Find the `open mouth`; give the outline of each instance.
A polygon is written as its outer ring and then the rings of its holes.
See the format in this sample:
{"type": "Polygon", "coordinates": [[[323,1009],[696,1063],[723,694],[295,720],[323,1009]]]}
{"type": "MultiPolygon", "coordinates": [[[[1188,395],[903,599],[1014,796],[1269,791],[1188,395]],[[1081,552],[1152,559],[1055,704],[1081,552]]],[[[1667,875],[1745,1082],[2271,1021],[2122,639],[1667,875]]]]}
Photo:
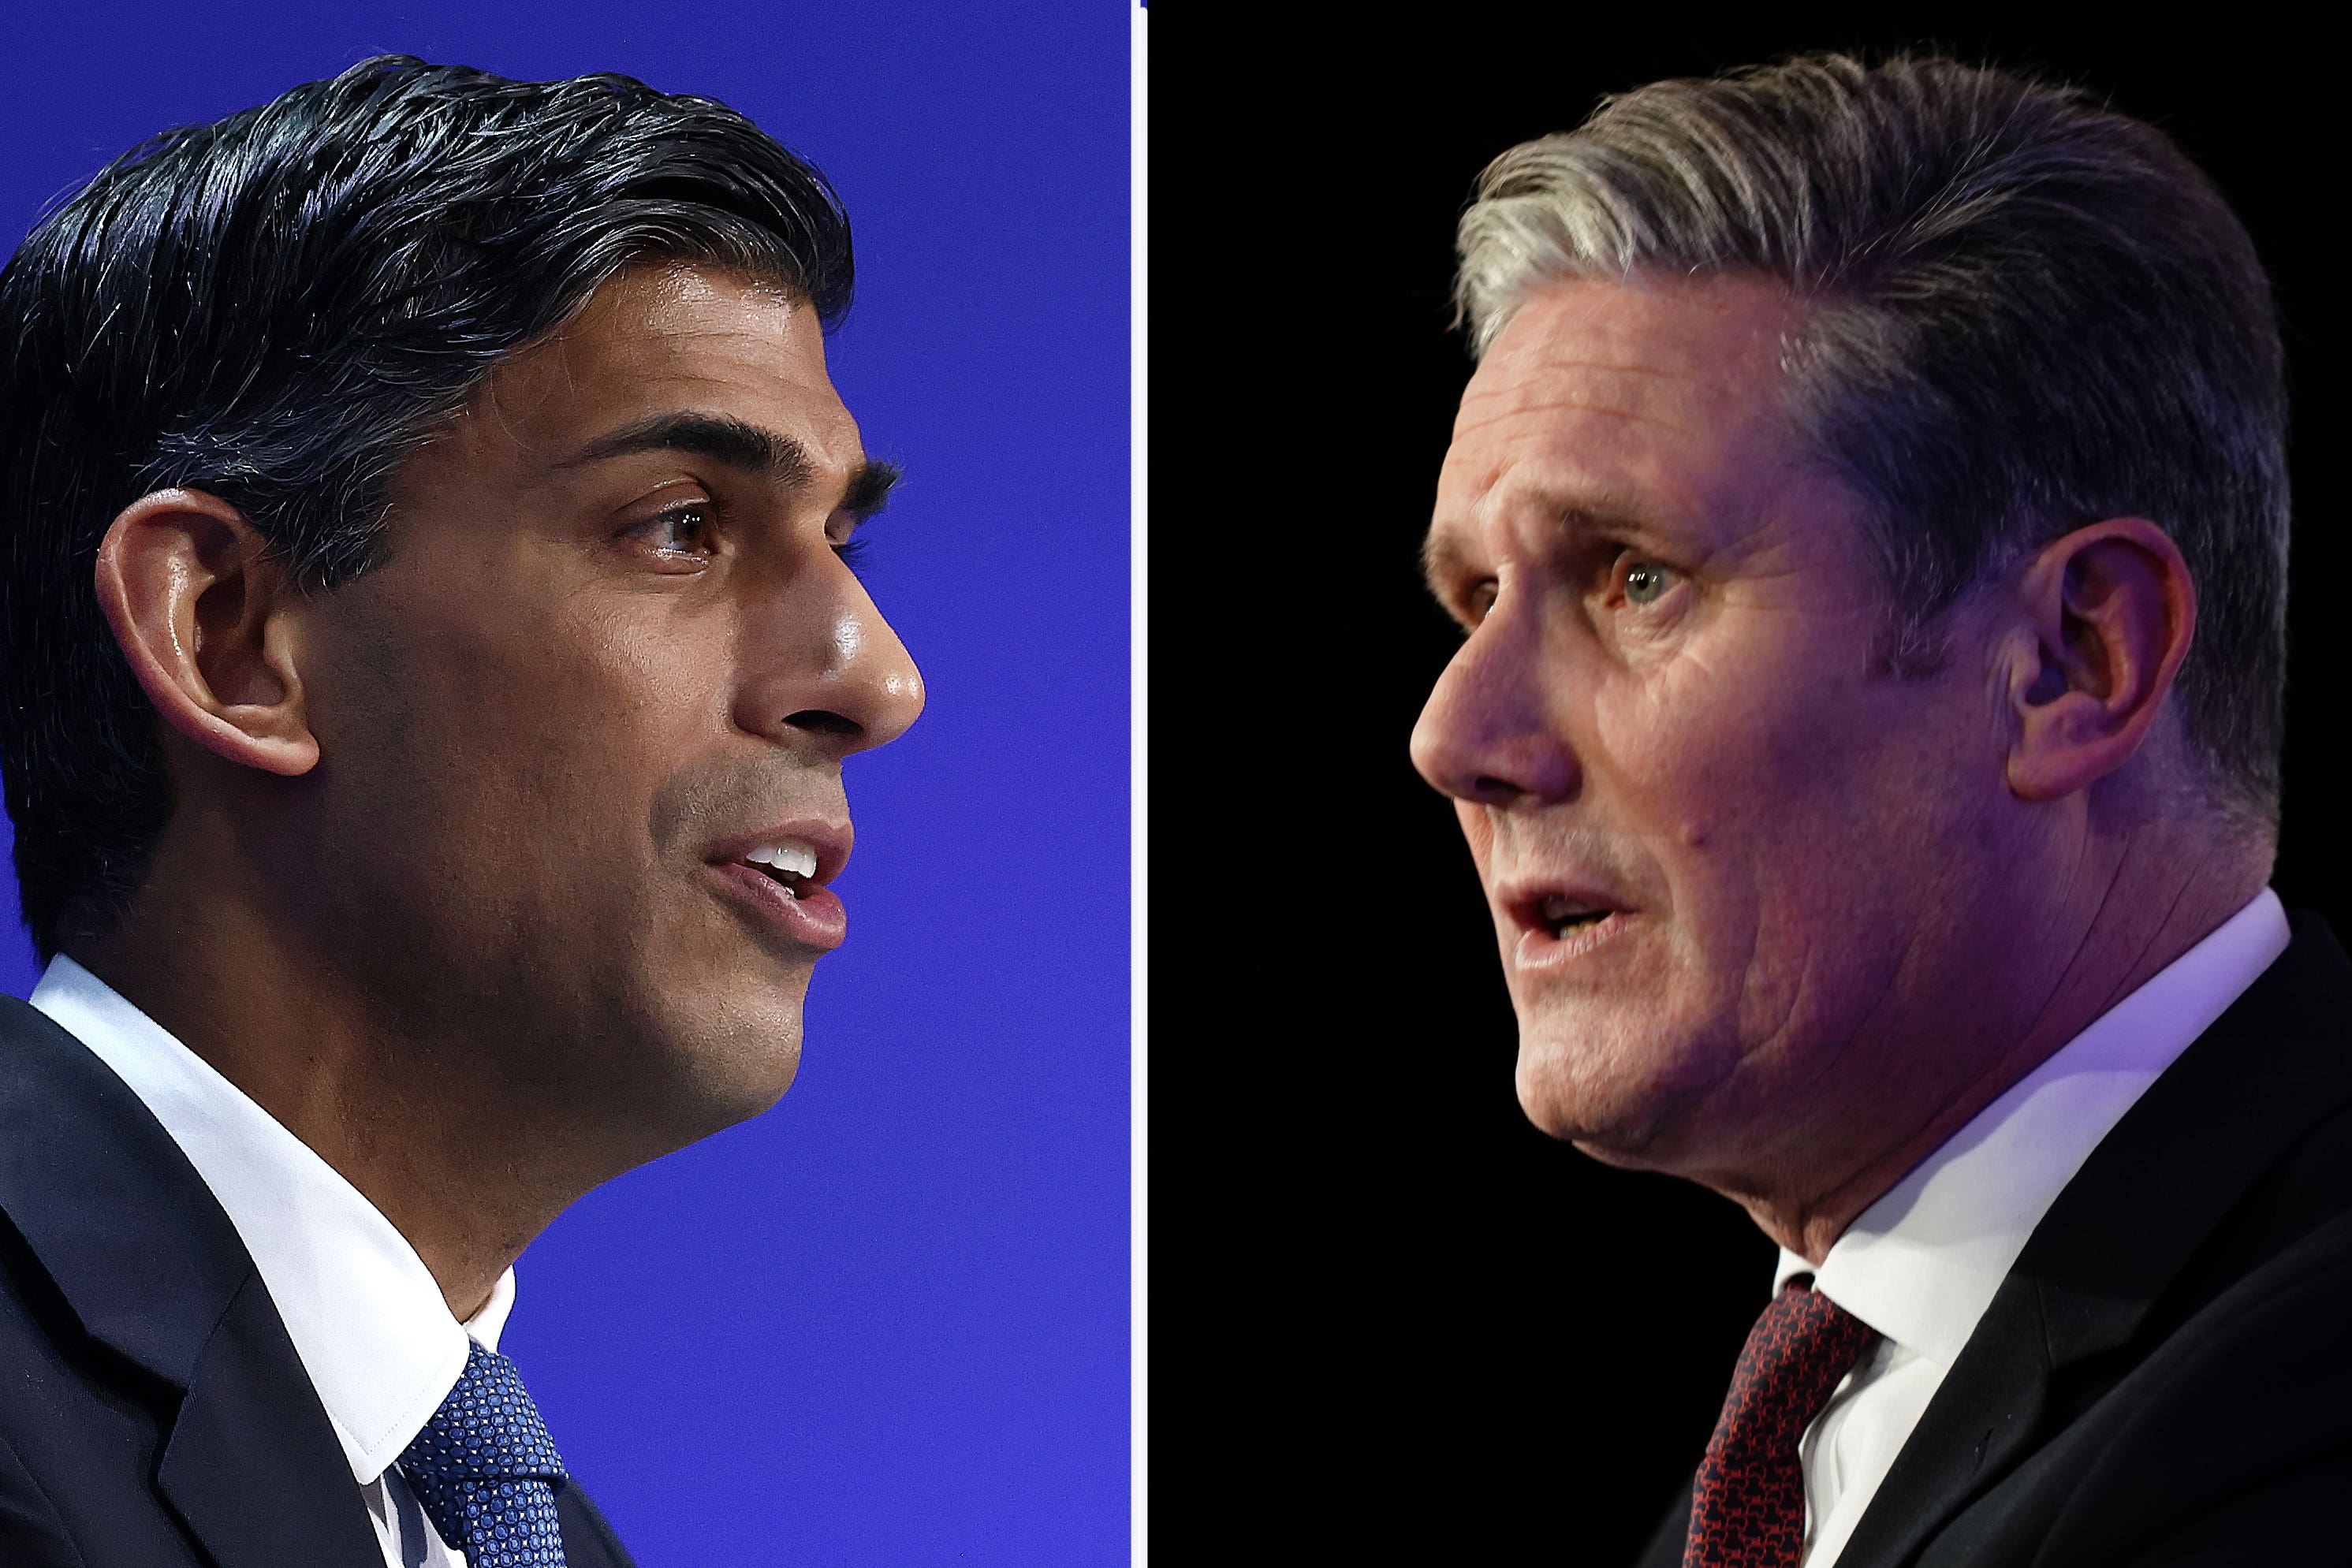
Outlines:
{"type": "Polygon", "coordinates": [[[1612,908],[1583,904],[1564,895],[1551,894],[1540,900],[1535,912],[1538,927],[1544,930],[1556,941],[1572,933],[1597,925],[1615,912],[1612,908]]]}
{"type": "Polygon", "coordinates": [[[818,861],[814,850],[804,845],[786,843],[755,850],[741,857],[741,862],[765,876],[795,900],[804,896],[813,885],[818,861]]]}
{"type": "Polygon", "coordinates": [[[803,950],[827,952],[840,946],[845,934],[845,914],[841,899],[830,885],[848,854],[847,825],[813,823],[806,827],[782,824],[713,848],[707,863],[726,895],[735,900],[736,912],[753,920],[755,928],[803,950]]]}
{"type": "Polygon", "coordinates": [[[1542,892],[1529,891],[1507,896],[1505,906],[1516,925],[1528,939],[1548,945],[1569,944],[1582,945],[1578,938],[1595,936],[1626,912],[1619,905],[1598,902],[1598,894],[1588,889],[1573,893],[1556,889],[1542,892]]]}
{"type": "Polygon", "coordinates": [[[1555,943],[1574,931],[1597,925],[1612,915],[1614,910],[1600,910],[1562,898],[1544,898],[1543,903],[1543,928],[1550,933],[1555,943]]]}

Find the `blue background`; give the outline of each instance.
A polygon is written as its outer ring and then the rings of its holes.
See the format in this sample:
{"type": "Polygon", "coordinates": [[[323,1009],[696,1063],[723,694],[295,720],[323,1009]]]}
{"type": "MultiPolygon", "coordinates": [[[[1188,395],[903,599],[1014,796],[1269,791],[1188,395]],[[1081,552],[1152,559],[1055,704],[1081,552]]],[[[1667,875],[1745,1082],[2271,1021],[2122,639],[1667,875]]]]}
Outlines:
{"type": "MultiPolygon", "coordinates": [[[[1128,876],[1129,11],[1112,0],[833,4],[468,4],[10,5],[0,61],[0,237],[12,246],[47,204],[149,132],[228,113],[386,50],[534,79],[609,69],[730,102],[825,171],[845,195],[859,250],[856,306],[829,348],[835,378],[874,453],[901,460],[908,478],[870,535],[869,581],[928,677],[929,710],[905,739],[849,766],[859,847],[840,885],[853,915],[850,943],[819,967],[800,1078],[776,1111],[590,1194],[527,1252],[506,1343],[566,1455],[646,1567],[721,1564],[1104,1563],[1126,1560],[1129,1526],[1128,876]]],[[[24,996],[36,977],[22,933],[0,921],[0,984],[24,996]]]]}

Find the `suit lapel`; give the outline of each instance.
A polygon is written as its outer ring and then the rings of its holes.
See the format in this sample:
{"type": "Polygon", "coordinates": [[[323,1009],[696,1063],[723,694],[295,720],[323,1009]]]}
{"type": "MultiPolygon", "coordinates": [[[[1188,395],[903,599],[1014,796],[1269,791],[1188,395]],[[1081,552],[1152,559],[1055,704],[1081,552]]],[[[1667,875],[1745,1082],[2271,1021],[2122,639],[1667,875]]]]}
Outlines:
{"type": "Polygon", "coordinates": [[[342,1451],[271,1300],[235,1228],[181,1151],[128,1086],[68,1032],[22,1002],[0,997],[0,1122],[12,1134],[0,1142],[0,1204],[89,1333],[181,1394],[157,1476],[165,1497],[222,1568],[283,1568],[288,1563],[381,1565],[382,1554],[342,1451]]]}
{"type": "Polygon", "coordinates": [[[1910,1437],[1840,1556],[1840,1568],[1870,1568],[1910,1561],[1928,1538],[1995,1479],[2008,1471],[2038,1432],[2053,1375],[2039,1291],[2020,1284],[2012,1270],[1910,1437]]]}
{"type": "Polygon", "coordinates": [[[222,1568],[283,1568],[295,1563],[348,1563],[353,1568],[382,1568],[382,1549],[359,1499],[356,1482],[258,1273],[248,1271],[201,1354],[158,1469],[158,1487],[222,1568]]]}
{"type": "Polygon", "coordinates": [[[0,1142],[0,1202],[91,1335],[180,1389],[186,1387],[212,1328],[254,1267],[233,1227],[177,1146],[128,1086],[77,1040],[44,1015],[12,998],[0,998],[0,1118],[12,1134],[0,1142]]]}
{"type": "Polygon", "coordinates": [[[2352,1100],[2352,964],[2322,921],[2298,915],[2288,949],[2150,1088],[2102,1142],[2044,1217],[1888,1474],[1840,1558],[1840,1568],[1878,1568],[1913,1561],[1931,1538],[2049,1436],[2042,1425],[2053,1385],[2072,1368],[2130,1343],[2157,1300],[2248,1187],[2315,1124],[2352,1100]]]}

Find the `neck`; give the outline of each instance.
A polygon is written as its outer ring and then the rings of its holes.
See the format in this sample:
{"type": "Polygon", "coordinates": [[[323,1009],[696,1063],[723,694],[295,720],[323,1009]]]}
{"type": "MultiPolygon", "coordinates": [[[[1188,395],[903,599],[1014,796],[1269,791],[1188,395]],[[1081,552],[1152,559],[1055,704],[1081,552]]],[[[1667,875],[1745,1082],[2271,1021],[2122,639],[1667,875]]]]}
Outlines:
{"type": "MultiPolygon", "coordinates": [[[[1969,1122],[2108,1010],[2191,948],[2255,897],[2268,878],[2271,852],[2157,831],[2142,832],[2116,850],[2105,879],[2094,879],[2083,900],[2060,902],[1989,963],[2015,983],[2004,988],[2013,1002],[2009,1011],[1960,1044],[1979,1066],[1953,1088],[1902,1113],[1862,1143],[1863,1155],[1829,1174],[1806,1169],[1764,1191],[1724,1186],[1778,1245],[1819,1265],[1849,1224],[1969,1122]]],[[[1986,964],[1957,984],[1983,993],[1986,964]]]]}
{"type": "Polygon", "coordinates": [[[194,876],[166,845],[131,910],[102,940],[69,945],[67,953],[175,1037],[306,1144],[371,1201],[418,1251],[455,1317],[471,1318],[525,1246],[576,1197],[611,1173],[585,1169],[546,1120],[512,1115],[462,1041],[402,1037],[350,987],[340,987],[257,912],[263,906],[215,876],[194,876]]]}

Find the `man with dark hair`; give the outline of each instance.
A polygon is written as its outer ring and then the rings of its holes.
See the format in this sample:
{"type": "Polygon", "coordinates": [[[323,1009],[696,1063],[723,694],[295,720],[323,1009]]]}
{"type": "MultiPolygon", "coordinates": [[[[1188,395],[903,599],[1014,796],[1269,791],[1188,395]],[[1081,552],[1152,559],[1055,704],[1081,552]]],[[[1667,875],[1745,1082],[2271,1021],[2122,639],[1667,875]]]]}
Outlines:
{"type": "Polygon", "coordinates": [[[1622,94],[1575,131],[1516,147],[1490,166],[1462,224],[1459,296],[1481,361],[1464,396],[1424,550],[1432,589],[1465,631],[1412,737],[1415,764],[1454,803],[1489,900],[1519,1027],[1518,1098],[1534,1123],[1609,1163],[1679,1173],[1738,1201],[1782,1249],[1778,1275],[1694,1481],[1643,1560],[1651,1566],[2335,1562],[2345,1546],[2326,1506],[2352,1482],[2352,963],[2317,918],[2287,915],[2267,885],[2277,840],[2288,507],[2283,353],[2267,282],[2245,233],[2214,188],[2162,134],[2072,91],[1939,58],[1824,57],[1622,94]]]}
{"type": "Polygon", "coordinates": [[[920,679],[852,570],[853,532],[890,487],[826,377],[823,339],[851,298],[850,231],[823,176],[724,106],[606,75],[538,85],[385,57],[211,125],[167,132],[119,159],[37,227],[0,276],[0,747],[26,916],[48,967],[29,1004],[0,1005],[0,1557],[13,1564],[615,1564],[627,1556],[575,1484],[498,1343],[521,1248],[589,1187],[772,1105],[793,1076],[810,970],[844,932],[832,879],[850,850],[842,759],[899,735],[921,708],[920,679]]]}

